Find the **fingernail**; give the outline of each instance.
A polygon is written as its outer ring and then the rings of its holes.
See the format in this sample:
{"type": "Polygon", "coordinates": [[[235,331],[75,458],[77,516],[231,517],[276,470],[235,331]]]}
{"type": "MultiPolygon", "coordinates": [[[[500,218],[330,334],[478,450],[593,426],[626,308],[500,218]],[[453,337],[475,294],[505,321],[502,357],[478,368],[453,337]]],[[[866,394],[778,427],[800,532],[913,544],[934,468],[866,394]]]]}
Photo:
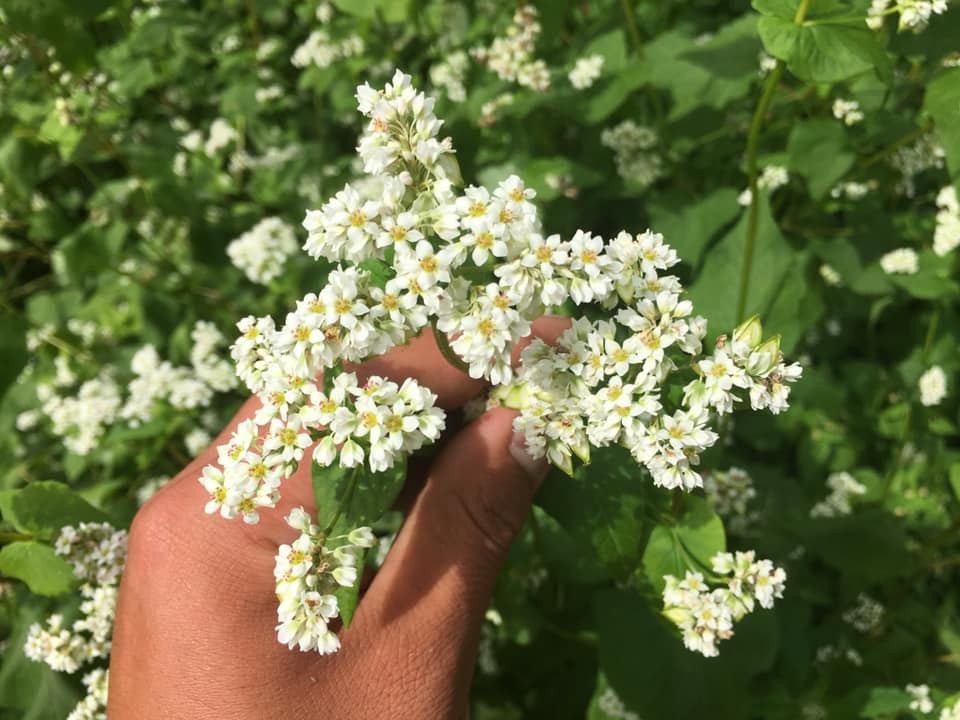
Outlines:
{"type": "Polygon", "coordinates": [[[537,459],[532,457],[528,451],[526,439],[523,433],[519,432],[514,432],[509,446],[509,452],[516,462],[538,483],[544,478],[548,470],[549,464],[545,456],[537,459]]]}

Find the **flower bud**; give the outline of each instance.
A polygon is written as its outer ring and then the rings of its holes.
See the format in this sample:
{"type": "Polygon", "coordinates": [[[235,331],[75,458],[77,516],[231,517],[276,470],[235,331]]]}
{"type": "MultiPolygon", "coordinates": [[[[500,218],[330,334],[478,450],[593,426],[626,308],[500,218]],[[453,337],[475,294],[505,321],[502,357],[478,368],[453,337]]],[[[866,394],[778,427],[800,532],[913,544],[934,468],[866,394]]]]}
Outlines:
{"type": "Polygon", "coordinates": [[[352,531],[348,535],[348,539],[351,544],[361,547],[368,548],[373,546],[376,542],[376,538],[369,527],[359,527],[352,531]]]}
{"type": "Polygon", "coordinates": [[[780,336],[776,335],[766,341],[751,353],[748,360],[746,369],[751,375],[758,376],[764,376],[772,370],[779,360],[780,354],[780,336]]]}
{"type": "Polygon", "coordinates": [[[751,349],[755,348],[761,341],[762,337],[762,325],[759,316],[755,314],[751,317],[739,325],[733,332],[733,341],[736,343],[742,343],[746,345],[751,349]]]}

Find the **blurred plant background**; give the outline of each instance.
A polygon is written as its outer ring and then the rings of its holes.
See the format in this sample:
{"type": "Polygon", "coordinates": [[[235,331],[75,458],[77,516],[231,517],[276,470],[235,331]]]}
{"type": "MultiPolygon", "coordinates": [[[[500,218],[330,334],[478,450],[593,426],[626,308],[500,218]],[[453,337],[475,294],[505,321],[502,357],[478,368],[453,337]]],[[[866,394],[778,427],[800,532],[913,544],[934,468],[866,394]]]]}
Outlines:
{"type": "Polygon", "coordinates": [[[0,10],[0,569],[0,718],[102,718],[110,622],[124,535],[137,506],[208,444],[243,400],[228,357],[239,317],[284,312],[293,299],[323,283],[328,267],[301,254],[303,216],[359,174],[354,147],[361,128],[354,95],[357,84],[382,85],[399,66],[437,99],[466,182],[492,184],[515,172],[536,190],[547,232],[659,231],[684,259],[678,271],[715,334],[756,312],[805,369],[788,413],[776,417],[735,414],[704,461],[707,487],[671,513],[662,513],[665,494],[615,452],[599,454],[573,478],[550,477],[510,558],[483,630],[471,711],[474,718],[960,718],[960,444],[958,440],[958,250],[960,243],[960,9],[944,1],[694,0],[511,3],[432,0],[155,0],[3,0],[0,10]],[[690,654],[659,614],[663,574],[681,575],[723,548],[753,548],[788,569],[787,593],[776,608],[747,618],[715,659],[690,654]],[[79,523],[98,554],[92,566],[75,560],[79,523]]]}

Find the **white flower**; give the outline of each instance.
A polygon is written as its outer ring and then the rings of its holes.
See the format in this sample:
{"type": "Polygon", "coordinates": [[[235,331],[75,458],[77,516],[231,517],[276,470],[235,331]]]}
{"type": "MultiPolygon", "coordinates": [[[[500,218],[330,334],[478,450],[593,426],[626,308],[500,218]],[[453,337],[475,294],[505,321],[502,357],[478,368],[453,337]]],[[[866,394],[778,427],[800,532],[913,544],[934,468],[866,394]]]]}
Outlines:
{"type": "Polygon", "coordinates": [[[918,384],[921,402],[925,406],[934,406],[940,404],[947,394],[946,376],[943,370],[940,366],[935,365],[928,369],[920,378],[918,384]]]}
{"type": "Polygon", "coordinates": [[[276,217],[263,219],[251,229],[230,243],[227,248],[227,253],[234,265],[243,271],[252,282],[265,285],[280,274],[287,259],[297,251],[297,245],[293,228],[276,217]]]}
{"type": "Polygon", "coordinates": [[[912,698],[908,708],[926,714],[933,712],[934,705],[930,697],[930,690],[928,685],[924,684],[917,685],[911,684],[907,684],[905,690],[912,698]]]}
{"type": "Polygon", "coordinates": [[[568,77],[571,84],[575,89],[582,90],[591,87],[600,75],[604,60],[603,56],[595,54],[590,56],[581,58],[577,60],[573,69],[569,72],[568,77]]]}
{"type": "Polygon", "coordinates": [[[935,253],[939,256],[944,256],[951,252],[960,245],[960,206],[954,186],[948,185],[939,191],[936,203],[939,209],[936,219],[933,248],[935,253]]]}
{"type": "Polygon", "coordinates": [[[865,486],[857,481],[848,472],[836,472],[829,475],[826,483],[832,492],[823,500],[818,502],[811,508],[810,516],[816,518],[830,518],[848,515],[852,512],[851,499],[855,496],[863,496],[867,490],[865,486]]]}
{"type": "Polygon", "coordinates": [[[855,101],[838,98],[833,101],[832,111],[835,118],[842,120],[847,126],[851,126],[860,122],[864,119],[864,115],[860,108],[859,102],[855,101]]]}
{"type": "Polygon", "coordinates": [[[911,248],[900,248],[884,254],[880,260],[880,264],[883,270],[888,274],[915,274],[918,269],[918,257],[916,252],[911,248]]]}

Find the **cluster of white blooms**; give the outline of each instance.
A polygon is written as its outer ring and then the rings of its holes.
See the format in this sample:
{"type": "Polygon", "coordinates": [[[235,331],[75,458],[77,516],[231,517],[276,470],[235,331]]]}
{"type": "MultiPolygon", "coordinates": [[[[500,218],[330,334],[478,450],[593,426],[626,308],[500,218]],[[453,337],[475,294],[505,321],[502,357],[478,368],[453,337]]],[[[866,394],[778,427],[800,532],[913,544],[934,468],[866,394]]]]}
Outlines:
{"type": "Polygon", "coordinates": [[[226,120],[222,118],[216,118],[210,125],[206,140],[200,130],[192,130],[180,138],[180,145],[190,152],[195,152],[202,149],[208,157],[213,157],[237,140],[239,136],[236,129],[226,120]]]}
{"type": "Polygon", "coordinates": [[[312,31],[304,43],[296,48],[290,62],[296,67],[303,68],[314,65],[320,68],[328,67],[338,60],[358,55],[364,51],[364,40],[358,35],[354,34],[340,41],[334,41],[325,30],[312,31]]]}
{"type": "Polygon", "coordinates": [[[729,530],[743,534],[756,517],[757,513],[748,511],[748,505],[756,496],[752,478],[744,469],[732,467],[727,471],[712,471],[703,474],[703,487],[708,501],[713,509],[727,521],[729,530]]]}
{"type": "Polygon", "coordinates": [[[486,65],[502,79],[541,92],[546,91],[550,86],[549,70],[543,60],[533,58],[534,47],[542,29],[538,19],[538,11],[532,4],[520,6],[515,12],[511,23],[502,36],[496,37],[490,46],[472,48],[470,53],[475,60],[486,65]]]}
{"type": "Polygon", "coordinates": [[[810,510],[810,516],[814,518],[830,518],[848,515],[852,512],[851,499],[855,496],[860,496],[866,494],[866,487],[857,481],[848,472],[836,472],[829,475],[826,482],[831,491],[825,499],[816,503],[810,510]]]}
{"type": "Polygon", "coordinates": [[[830,194],[832,198],[845,198],[851,200],[859,200],[866,196],[872,188],[871,184],[852,181],[846,181],[838,184],[832,188],[830,194]]]}
{"type": "Polygon", "coordinates": [[[597,54],[579,58],[568,74],[568,80],[575,89],[582,90],[591,87],[600,76],[604,62],[604,56],[597,54]]]}
{"type": "Polygon", "coordinates": [[[911,684],[907,684],[905,690],[911,697],[911,701],[909,705],[909,709],[925,714],[933,712],[934,708],[934,704],[930,696],[930,689],[928,685],[924,684],[917,685],[911,684]]]}
{"type": "Polygon", "coordinates": [[[275,216],[260,221],[252,228],[231,242],[227,247],[227,253],[232,263],[246,274],[247,278],[255,283],[266,285],[281,274],[284,262],[298,250],[294,228],[275,216]]]}
{"type": "Polygon", "coordinates": [[[608,686],[597,699],[597,708],[607,716],[611,718],[615,718],[619,720],[639,720],[639,716],[635,713],[627,709],[625,705],[614,689],[608,686]]]}
{"type": "Polygon", "coordinates": [[[885,614],[885,609],[880,603],[865,593],[860,593],[857,598],[857,604],[842,614],[842,619],[861,633],[870,633],[879,627],[885,614]]]}
{"type": "Polygon", "coordinates": [[[834,287],[839,287],[843,285],[843,280],[841,275],[831,265],[824,263],[819,266],[819,273],[824,282],[829,286],[834,287]]]}
{"type": "Polygon", "coordinates": [[[960,698],[958,698],[952,705],[943,707],[938,720],[960,720],[960,698]]]}
{"type": "Polygon", "coordinates": [[[758,67],[759,65],[758,74],[762,77],[764,77],[770,73],[777,65],[777,59],[764,51],[761,51],[758,56],[758,67]]]}
{"type": "Polygon", "coordinates": [[[42,404],[41,409],[51,422],[53,432],[62,438],[65,448],[77,455],[86,455],[96,447],[106,428],[117,419],[122,405],[121,390],[108,371],[104,371],[97,377],[82,383],[75,396],[62,396],[57,394],[53,383],[39,383],[36,390],[38,398],[42,404]]]}
{"type": "Polygon", "coordinates": [[[613,127],[605,129],[601,134],[601,143],[614,151],[618,174],[625,180],[646,187],[656,181],[662,174],[662,159],[660,153],[654,150],[660,141],[654,129],[636,124],[633,120],[626,120],[613,127]]]}
{"type": "Polygon", "coordinates": [[[948,0],[872,0],[868,13],[867,26],[874,30],[882,28],[884,17],[897,11],[900,15],[898,30],[910,30],[914,32],[919,32],[925,29],[933,15],[944,14],[948,9],[948,0]]]}
{"type": "Polygon", "coordinates": [[[67,716],[65,720],[106,720],[106,709],[108,686],[108,671],[102,668],[98,668],[85,675],[82,680],[87,690],[87,694],[67,716]]]}
{"type": "Polygon", "coordinates": [[[918,384],[921,402],[925,406],[934,406],[940,404],[947,394],[946,374],[940,366],[936,365],[929,368],[920,378],[918,384]]]}
{"type": "Polygon", "coordinates": [[[896,192],[909,198],[915,196],[915,177],[926,170],[933,169],[942,169],[945,164],[945,150],[932,132],[923,135],[912,144],[898,148],[890,157],[890,164],[903,175],[895,188],[896,192]]]}
{"type": "MultiPolygon", "coordinates": [[[[62,529],[55,542],[55,552],[72,563],[75,576],[82,580],[80,592],[83,599],[79,606],[80,616],[69,628],[65,626],[63,616],[56,614],[49,617],[45,626],[35,622],[29,627],[24,647],[24,655],[34,661],[43,662],[56,671],[74,673],[91,661],[109,657],[118,583],[126,557],[127,533],[123,530],[116,530],[107,523],[82,523],[77,527],[67,526],[62,529]]],[[[88,692],[68,717],[77,720],[103,718],[106,704],[107,674],[106,669],[95,669],[82,678],[88,692]]]]}
{"type": "Polygon", "coordinates": [[[469,60],[467,53],[463,51],[455,51],[446,56],[442,61],[431,66],[429,73],[430,80],[433,86],[445,91],[450,100],[457,102],[463,102],[466,98],[466,91],[464,83],[466,73],[468,68],[469,60]]]}
{"type": "Polygon", "coordinates": [[[321,466],[337,465],[357,473],[385,471],[439,437],[445,421],[434,394],[411,378],[399,384],[374,376],[362,383],[342,365],[380,355],[431,327],[440,348],[452,363],[495,385],[495,402],[521,409],[514,428],[525,434],[529,451],[572,473],[574,454],[586,462],[590,446],[624,445],[650,471],[656,485],[692,489],[702,483],[693,468],[717,436],[708,426],[712,413],[731,412],[738,390],[748,392],[752,408],[781,412],[801,368],[783,363],[777,337],[761,343],[759,319],[753,318],[734,331],[732,343],[721,337],[713,356],[700,358],[706,323],[683,297],[679,279],[665,272],[680,260],[659,234],[622,232],[609,242],[584,230],[567,239],[543,235],[532,191],[513,175],[491,190],[473,185],[462,189],[450,139],[439,137],[441,122],[433,113],[434,101],[411,86],[409,76],[398,71],[382,91],[361,85],[356,92],[360,112],[369,119],[357,149],[368,179],[347,185],[318,209],[307,211],[305,252],[334,264],[323,287],[302,297],[280,326],[270,317],[242,319],[232,353],[238,375],[259,398],[262,406],[219,450],[218,465],[206,466],[199,480],[211,495],[205,511],[256,522],[260,508],[276,506],[281,486],[315,443],[310,458],[321,466]],[[576,320],[553,348],[536,339],[524,351],[519,371],[512,368],[510,352],[544,310],[568,303],[601,305],[615,320],[576,320]],[[690,363],[700,377],[688,383],[681,406],[664,409],[660,390],[673,371],[689,372],[690,363]]]}
{"type": "Polygon", "coordinates": [[[840,659],[846,660],[851,664],[857,667],[862,666],[863,662],[861,654],[854,648],[848,647],[842,651],[834,645],[828,644],[818,648],[815,654],[816,663],[823,664],[840,659]]]}
{"type": "Polygon", "coordinates": [[[957,196],[956,188],[952,185],[948,185],[939,191],[936,201],[938,209],[934,238],[933,249],[938,256],[945,256],[960,245],[960,203],[957,196]]]}
{"type": "Polygon", "coordinates": [[[368,527],[357,528],[346,535],[329,536],[311,521],[310,516],[301,506],[292,510],[286,519],[287,523],[301,534],[289,545],[281,545],[277,553],[274,572],[278,602],[278,624],[276,628],[279,641],[291,648],[298,647],[302,651],[314,650],[321,654],[334,653],[340,646],[339,637],[329,629],[329,623],[340,615],[336,593],[337,588],[354,586],[358,580],[358,563],[364,550],[373,546],[377,541],[368,527]]]}
{"type": "Polygon", "coordinates": [[[915,250],[911,248],[905,247],[888,252],[880,258],[880,265],[884,272],[888,274],[915,274],[918,270],[918,256],[915,250]]]}
{"type": "MultiPolygon", "coordinates": [[[[757,180],[757,185],[759,189],[768,189],[771,193],[777,189],[789,183],[789,173],[786,167],[774,165],[770,165],[763,168],[757,180]]],[[[746,207],[750,205],[752,201],[752,193],[750,188],[745,188],[738,197],[738,202],[741,206],[746,207]]]]}
{"type": "Polygon", "coordinates": [[[714,572],[723,577],[727,587],[710,588],[701,573],[688,571],[682,581],[671,575],[664,576],[666,584],[663,591],[664,615],[682,631],[684,644],[690,650],[711,658],[719,654],[717,646],[720,641],[732,637],[734,624],[754,610],[756,603],[765,608],[773,608],[774,600],[782,597],[786,579],[786,572],[768,560],[756,560],[754,551],[732,553],[722,552],[714,556],[711,561],[714,572]]]}
{"type": "Polygon", "coordinates": [[[224,342],[223,336],[211,322],[198,321],[191,332],[193,343],[191,350],[191,367],[178,367],[162,359],[153,345],[147,345],[136,352],[131,361],[131,369],[135,376],[128,386],[129,396],[119,415],[134,425],[147,421],[152,417],[156,402],[165,400],[176,409],[194,409],[209,405],[215,393],[228,391],[236,386],[236,380],[230,362],[218,355],[218,349],[224,342]]]}
{"type": "Polygon", "coordinates": [[[832,107],[832,112],[835,118],[843,121],[848,127],[860,123],[864,118],[864,113],[860,110],[860,106],[857,101],[838,98],[834,100],[832,107]]]}
{"type": "Polygon", "coordinates": [[[123,530],[116,530],[108,523],[81,523],[77,527],[65,526],[60,532],[55,542],[55,552],[71,564],[75,576],[95,585],[114,585],[118,582],[125,562],[127,546],[127,532],[123,530]]]}

